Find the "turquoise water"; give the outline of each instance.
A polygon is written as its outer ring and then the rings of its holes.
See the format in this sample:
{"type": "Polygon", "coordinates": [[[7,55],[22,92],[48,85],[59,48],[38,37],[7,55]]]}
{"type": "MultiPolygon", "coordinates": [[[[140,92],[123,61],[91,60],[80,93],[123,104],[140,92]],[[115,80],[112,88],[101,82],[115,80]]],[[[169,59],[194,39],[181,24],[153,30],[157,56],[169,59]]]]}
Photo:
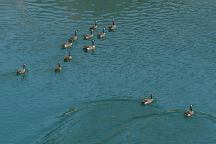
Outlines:
{"type": "Polygon", "coordinates": [[[193,144],[216,143],[216,111],[215,107],[216,85],[216,0],[135,0],[129,1],[117,0],[104,1],[70,0],[65,1],[57,0],[49,0],[45,1],[39,0],[0,0],[0,67],[0,144],[69,144],[73,143],[86,144],[112,144],[138,144],[142,143],[159,144],[193,144]],[[99,26],[98,33],[105,26],[110,24],[114,17],[117,25],[117,31],[112,33],[108,31],[106,40],[96,40],[96,51],[92,53],[84,53],[82,47],[92,42],[82,40],[82,35],[89,32],[88,28],[97,20],[99,26]],[[69,63],[63,63],[63,56],[67,54],[68,50],[61,49],[61,45],[73,34],[77,28],[79,39],[70,51],[74,59],[69,63]],[[152,93],[156,100],[154,104],[149,106],[140,106],[141,98],[147,97],[152,93]],[[16,76],[15,72],[23,63],[27,63],[29,72],[25,77],[16,76]],[[184,118],[183,113],[192,103],[195,113],[193,118],[184,118]],[[63,65],[63,72],[59,74],[54,74],[54,69],[58,61],[63,65]]]}

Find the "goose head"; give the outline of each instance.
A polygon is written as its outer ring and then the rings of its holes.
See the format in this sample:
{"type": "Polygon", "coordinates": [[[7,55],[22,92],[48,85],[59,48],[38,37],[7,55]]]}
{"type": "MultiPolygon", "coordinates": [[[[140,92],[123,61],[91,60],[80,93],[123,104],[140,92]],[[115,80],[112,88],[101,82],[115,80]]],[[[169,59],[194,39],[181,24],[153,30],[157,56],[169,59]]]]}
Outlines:
{"type": "Polygon", "coordinates": [[[95,30],[91,29],[90,30],[90,34],[93,35],[93,31],[95,30]]]}
{"type": "Polygon", "coordinates": [[[115,25],[115,22],[113,18],[112,23],[112,25],[115,25]]]}
{"type": "Polygon", "coordinates": [[[28,64],[23,64],[23,69],[25,69],[27,65],[28,64]]]}
{"type": "Polygon", "coordinates": [[[92,45],[95,45],[95,40],[92,40],[92,45]]]}
{"type": "Polygon", "coordinates": [[[105,33],[105,29],[107,28],[103,28],[103,33],[105,33]]]}
{"type": "Polygon", "coordinates": [[[58,62],[57,66],[60,67],[61,67],[60,63],[58,62]]]}
{"type": "Polygon", "coordinates": [[[190,107],[190,111],[193,111],[192,106],[191,104],[190,107]]]}
{"type": "Polygon", "coordinates": [[[95,21],[94,25],[97,26],[97,21],[95,21]]]}

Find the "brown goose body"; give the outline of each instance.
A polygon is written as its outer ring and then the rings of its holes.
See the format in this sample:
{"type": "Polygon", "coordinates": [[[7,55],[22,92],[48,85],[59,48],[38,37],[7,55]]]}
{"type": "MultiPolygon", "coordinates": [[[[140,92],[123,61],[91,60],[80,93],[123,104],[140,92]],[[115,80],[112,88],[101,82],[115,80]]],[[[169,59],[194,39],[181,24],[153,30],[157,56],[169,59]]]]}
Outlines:
{"type": "Polygon", "coordinates": [[[95,43],[94,42],[96,41],[92,40],[92,45],[84,46],[83,50],[86,52],[93,51],[96,49],[95,43]]]}
{"type": "Polygon", "coordinates": [[[72,42],[67,42],[63,44],[62,47],[62,48],[67,49],[67,48],[71,48],[72,44],[72,42]]]}
{"type": "Polygon", "coordinates": [[[99,27],[97,25],[97,21],[95,21],[94,25],[90,26],[90,30],[95,30],[99,27]]]}
{"type": "Polygon", "coordinates": [[[77,31],[77,29],[74,34],[69,40],[69,42],[73,43],[74,42],[78,40],[77,31]]]}
{"type": "Polygon", "coordinates": [[[64,57],[64,62],[68,62],[72,60],[72,55],[71,57],[70,52],[69,50],[69,55],[65,56],[64,57]]]}
{"type": "Polygon", "coordinates": [[[147,98],[143,100],[142,99],[142,104],[147,105],[151,104],[154,100],[151,94],[150,97],[151,98],[147,98]]]}
{"type": "Polygon", "coordinates": [[[26,66],[28,65],[24,64],[23,63],[23,68],[22,69],[18,69],[16,72],[17,75],[21,75],[26,73],[26,66]]]}
{"type": "Polygon", "coordinates": [[[103,28],[103,31],[99,33],[98,32],[98,36],[97,34],[98,39],[101,39],[105,38],[106,34],[105,32],[105,28],[103,28]]]}
{"type": "Polygon", "coordinates": [[[60,64],[58,63],[55,69],[55,72],[58,73],[62,71],[62,68],[60,64]]]}
{"type": "Polygon", "coordinates": [[[192,108],[192,105],[190,105],[190,109],[185,111],[184,115],[187,117],[192,117],[194,114],[194,112],[192,108]]]}
{"type": "Polygon", "coordinates": [[[93,30],[91,28],[90,33],[90,34],[83,35],[83,39],[85,40],[89,40],[89,39],[93,38],[94,34],[93,36],[93,30]]]}
{"type": "Polygon", "coordinates": [[[112,25],[108,26],[108,30],[111,32],[114,32],[116,29],[116,25],[114,19],[112,22],[112,25]]]}

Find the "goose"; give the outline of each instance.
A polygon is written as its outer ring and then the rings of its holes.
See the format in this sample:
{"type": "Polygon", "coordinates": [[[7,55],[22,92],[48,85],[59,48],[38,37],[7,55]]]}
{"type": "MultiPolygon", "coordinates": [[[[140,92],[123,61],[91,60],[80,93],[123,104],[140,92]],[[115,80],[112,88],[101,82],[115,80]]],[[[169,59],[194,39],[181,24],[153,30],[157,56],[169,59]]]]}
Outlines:
{"type": "Polygon", "coordinates": [[[83,50],[87,52],[90,51],[94,51],[96,47],[95,44],[95,40],[92,40],[92,45],[84,46],[83,50]]]}
{"type": "Polygon", "coordinates": [[[72,56],[70,54],[70,50],[68,56],[65,56],[64,58],[64,62],[70,62],[68,61],[72,60],[72,56]]]}
{"type": "Polygon", "coordinates": [[[112,25],[108,26],[108,30],[112,32],[114,32],[116,29],[116,25],[114,20],[113,18],[112,25]]]}
{"type": "Polygon", "coordinates": [[[190,105],[190,109],[185,111],[184,115],[187,117],[192,117],[194,114],[194,112],[192,108],[192,105],[190,105]]]}
{"type": "Polygon", "coordinates": [[[62,71],[62,67],[61,67],[60,63],[58,63],[55,69],[56,74],[57,72],[61,72],[62,71]]]}
{"type": "Polygon", "coordinates": [[[106,34],[105,32],[105,28],[103,28],[103,31],[99,33],[97,34],[99,35],[97,35],[99,39],[104,38],[105,38],[106,34]]]}
{"type": "Polygon", "coordinates": [[[88,40],[92,38],[93,38],[93,29],[91,29],[90,32],[90,34],[87,34],[83,36],[84,41],[85,40],[88,40]]]}
{"type": "Polygon", "coordinates": [[[98,26],[97,25],[97,21],[95,21],[94,26],[93,24],[90,28],[90,30],[93,29],[91,30],[96,30],[98,26]]]}
{"type": "Polygon", "coordinates": [[[151,104],[154,100],[152,95],[151,93],[150,98],[145,98],[147,99],[142,100],[142,104],[146,105],[151,104]]]}
{"type": "Polygon", "coordinates": [[[18,69],[16,72],[17,75],[25,74],[26,72],[26,66],[28,65],[24,64],[23,63],[23,68],[22,69],[18,69]]]}
{"type": "Polygon", "coordinates": [[[62,45],[62,48],[66,48],[64,49],[69,48],[72,46],[72,42],[68,42],[70,41],[66,42],[62,45]]]}
{"type": "Polygon", "coordinates": [[[77,29],[74,34],[69,40],[70,43],[72,43],[76,41],[77,41],[78,38],[77,33],[77,29]]]}

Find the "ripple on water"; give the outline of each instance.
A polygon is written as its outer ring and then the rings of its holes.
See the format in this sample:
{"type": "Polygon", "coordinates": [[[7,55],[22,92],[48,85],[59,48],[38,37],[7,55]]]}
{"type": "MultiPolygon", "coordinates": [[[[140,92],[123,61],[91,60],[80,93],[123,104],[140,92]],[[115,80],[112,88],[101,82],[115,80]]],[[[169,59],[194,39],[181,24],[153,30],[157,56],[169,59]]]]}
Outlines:
{"type": "Polygon", "coordinates": [[[180,143],[182,142],[187,143],[206,143],[215,141],[214,134],[215,128],[210,125],[215,125],[216,117],[205,113],[197,112],[193,118],[184,118],[183,114],[183,110],[174,109],[166,110],[157,104],[146,106],[141,106],[138,100],[128,99],[108,99],[110,100],[95,101],[84,105],[77,108],[75,112],[72,108],[72,112],[66,111],[67,115],[64,115],[57,123],[54,129],[39,141],[38,143],[48,144],[63,143],[65,144],[70,143],[109,143],[117,142],[122,143],[143,143],[147,141],[151,141],[151,143],[158,143],[159,140],[162,143],[171,143],[175,142],[180,143]],[[205,129],[209,131],[209,134],[202,130],[205,129]]]}
{"type": "Polygon", "coordinates": [[[147,0],[143,1],[135,0],[128,2],[124,0],[113,1],[59,0],[53,0],[43,1],[39,0],[23,1],[12,0],[0,2],[0,26],[1,30],[0,37],[0,64],[1,68],[0,72],[1,104],[0,112],[2,116],[0,120],[1,128],[0,132],[2,143],[22,141],[34,141],[39,134],[42,138],[37,143],[87,143],[158,143],[158,140],[162,143],[200,143],[216,143],[214,134],[215,128],[215,87],[216,81],[212,78],[216,77],[215,37],[215,0],[206,1],[196,0],[189,1],[183,0],[147,0]],[[82,35],[89,32],[89,26],[98,20],[99,28],[96,33],[111,23],[114,17],[117,25],[117,31],[113,33],[108,32],[106,40],[96,40],[96,51],[92,53],[83,53],[82,47],[91,43],[90,41],[82,41],[82,35]],[[72,63],[63,63],[63,56],[69,52],[61,49],[61,45],[73,34],[75,29],[78,29],[79,40],[71,50],[73,58],[72,63]],[[153,93],[157,100],[157,104],[147,107],[141,107],[137,98],[149,93],[153,93]],[[182,109],[193,103],[196,113],[195,117],[191,119],[184,119],[182,109]],[[15,72],[23,63],[27,63],[30,71],[26,77],[16,77],[15,72]],[[77,111],[70,109],[60,117],[55,117],[56,113],[60,113],[72,105],[71,103],[78,104],[77,111]],[[62,74],[55,74],[53,70],[59,60],[64,68],[62,74]],[[119,100],[121,97],[130,100],[119,100]],[[170,110],[170,107],[181,109],[170,110]],[[33,135],[30,139],[28,135],[33,135]]]}

